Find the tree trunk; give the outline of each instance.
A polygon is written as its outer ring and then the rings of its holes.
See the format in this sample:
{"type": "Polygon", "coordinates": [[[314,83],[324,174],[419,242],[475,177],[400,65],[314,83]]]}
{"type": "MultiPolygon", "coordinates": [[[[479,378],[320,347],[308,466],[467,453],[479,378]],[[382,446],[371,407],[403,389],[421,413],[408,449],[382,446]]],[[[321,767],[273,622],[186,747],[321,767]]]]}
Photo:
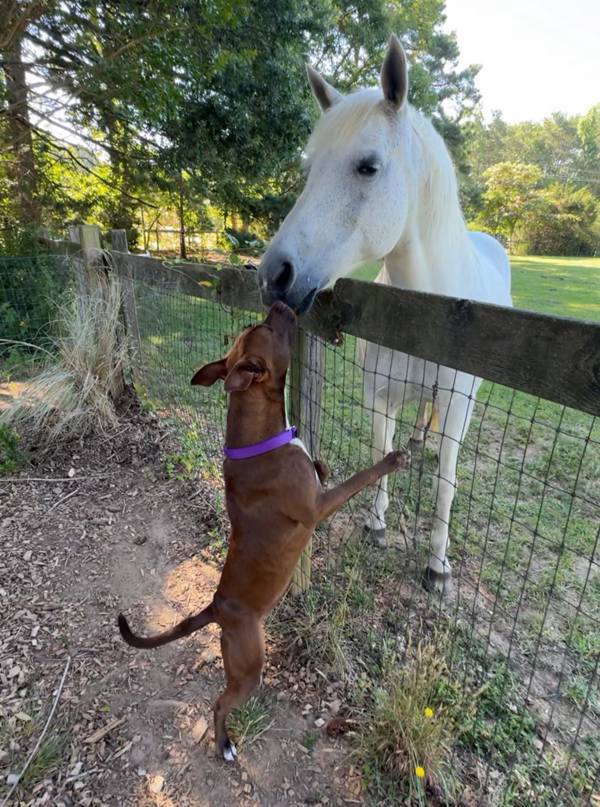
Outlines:
{"type": "Polygon", "coordinates": [[[41,211],[38,199],[38,181],[35,163],[31,126],[29,117],[28,92],[26,81],[26,74],[22,59],[22,38],[16,36],[5,52],[5,64],[4,68],[6,84],[7,107],[6,112],[8,143],[10,158],[8,169],[9,176],[14,186],[14,194],[19,218],[24,225],[35,225],[40,223],[41,211]]]}

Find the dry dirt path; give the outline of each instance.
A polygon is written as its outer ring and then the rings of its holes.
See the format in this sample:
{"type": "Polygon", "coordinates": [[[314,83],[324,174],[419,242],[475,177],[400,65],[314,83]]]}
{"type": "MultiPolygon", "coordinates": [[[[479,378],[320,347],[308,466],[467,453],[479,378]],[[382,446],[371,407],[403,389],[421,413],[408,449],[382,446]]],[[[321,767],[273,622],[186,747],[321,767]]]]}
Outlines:
{"type": "Polygon", "coordinates": [[[278,648],[272,648],[261,696],[270,726],[261,738],[241,748],[239,764],[227,765],[213,757],[211,705],[223,682],[217,630],[211,628],[191,638],[155,651],[133,651],[120,641],[115,624],[117,611],[124,610],[139,630],[158,630],[207,603],[218,579],[223,525],[206,504],[211,495],[205,484],[166,480],[160,454],[167,439],[154,418],[139,416],[111,437],[90,438],[39,461],[10,479],[0,479],[0,805],[42,731],[68,660],[70,664],[54,716],[39,751],[9,804],[106,805],[360,804],[364,801],[342,740],[329,739],[320,726],[339,701],[334,687],[315,687],[315,671],[290,673],[278,648]]]}

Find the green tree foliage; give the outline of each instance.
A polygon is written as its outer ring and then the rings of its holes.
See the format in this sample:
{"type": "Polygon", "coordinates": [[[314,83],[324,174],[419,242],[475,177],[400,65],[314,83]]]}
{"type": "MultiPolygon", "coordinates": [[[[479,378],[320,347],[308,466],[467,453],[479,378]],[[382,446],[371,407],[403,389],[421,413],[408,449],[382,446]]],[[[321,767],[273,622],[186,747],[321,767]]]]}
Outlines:
{"type": "Polygon", "coordinates": [[[583,152],[585,167],[591,170],[596,169],[596,177],[600,178],[599,164],[600,156],[600,103],[591,108],[585,115],[580,118],[577,125],[577,129],[583,152]]]}
{"type": "Polygon", "coordinates": [[[544,174],[538,166],[519,162],[504,162],[493,165],[484,172],[485,189],[482,195],[482,208],[473,224],[479,228],[501,236],[509,247],[520,246],[520,250],[532,254],[578,255],[592,253],[598,240],[594,228],[598,213],[598,202],[589,189],[566,183],[553,182],[545,186],[542,182],[544,174]]]}
{"type": "Polygon", "coordinates": [[[467,158],[472,169],[462,188],[467,216],[475,226],[482,227],[508,240],[521,242],[521,249],[543,254],[592,254],[600,248],[600,230],[597,219],[600,196],[600,104],[593,107],[583,116],[570,117],[557,113],[541,122],[506,123],[497,112],[487,126],[480,119],[471,124],[467,158]],[[540,173],[530,174],[523,171],[523,164],[534,168],[540,173]]]}
{"type": "MultiPolygon", "coordinates": [[[[155,193],[171,196],[186,217],[198,208],[190,200],[209,200],[227,210],[260,217],[273,227],[290,205],[301,184],[298,156],[316,115],[304,74],[304,62],[310,61],[344,89],[376,82],[388,35],[394,30],[402,36],[412,65],[411,96],[414,103],[433,117],[453,146],[460,142],[460,121],[478,99],[473,80],[475,69],[457,70],[458,50],[454,36],[443,32],[444,0],[235,0],[190,0],[182,5],[163,0],[140,5],[138,0],[113,0],[35,3],[0,1],[10,14],[11,45],[1,42],[3,79],[8,79],[13,58],[5,55],[18,44],[28,70],[19,87],[18,105],[26,111],[33,106],[55,120],[60,131],[48,130],[29,119],[14,121],[33,137],[21,161],[39,159],[37,193],[22,196],[40,198],[46,216],[95,214],[101,222],[128,229],[132,241],[140,202],[155,193]],[[60,180],[72,188],[71,176],[79,172],[88,175],[101,205],[94,206],[87,189],[74,195],[60,190],[60,180]],[[49,167],[53,159],[69,166],[63,173],[49,167]]],[[[29,218],[23,203],[17,217],[29,218]]],[[[8,112],[15,105],[2,101],[8,112]]],[[[11,135],[0,132],[3,142],[11,135]]]]}
{"type": "Polygon", "coordinates": [[[524,225],[534,214],[538,205],[537,189],[542,178],[542,172],[537,166],[518,162],[503,162],[493,165],[484,172],[485,190],[482,196],[483,207],[475,223],[483,229],[504,237],[510,247],[518,224],[524,225]]]}
{"type": "Polygon", "coordinates": [[[340,89],[350,90],[358,86],[376,84],[390,33],[394,32],[398,34],[407,53],[411,68],[409,98],[415,106],[430,116],[450,147],[459,165],[464,165],[464,122],[469,119],[479,100],[475,79],[479,66],[458,69],[459,50],[455,35],[445,31],[445,0],[360,0],[350,3],[333,0],[330,23],[326,34],[311,44],[315,66],[340,89]]]}
{"type": "Polygon", "coordinates": [[[567,184],[553,183],[539,191],[535,214],[527,221],[523,235],[527,242],[527,251],[533,254],[548,255],[570,255],[589,254],[593,251],[596,240],[593,228],[598,214],[598,202],[587,187],[578,188],[567,184]]]}

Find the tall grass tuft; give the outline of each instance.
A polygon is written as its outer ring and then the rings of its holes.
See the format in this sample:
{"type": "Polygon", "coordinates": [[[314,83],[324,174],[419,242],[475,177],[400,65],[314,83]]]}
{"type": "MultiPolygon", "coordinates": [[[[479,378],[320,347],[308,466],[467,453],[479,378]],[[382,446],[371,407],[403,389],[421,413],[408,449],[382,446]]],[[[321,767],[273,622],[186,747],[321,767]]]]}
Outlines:
{"type": "Polygon", "coordinates": [[[356,753],[370,788],[381,793],[403,793],[410,804],[427,804],[427,791],[432,791],[442,797],[451,795],[453,785],[450,761],[458,733],[456,693],[449,699],[448,707],[443,704],[450,685],[447,666],[440,649],[431,644],[421,643],[415,647],[409,644],[403,662],[393,653],[384,654],[380,680],[367,691],[368,703],[361,718],[356,738],[356,753]]]}
{"type": "Polygon", "coordinates": [[[117,424],[115,403],[122,390],[123,367],[128,350],[120,318],[121,300],[121,286],[113,278],[109,284],[99,284],[85,295],[78,296],[75,305],[64,308],[61,313],[63,336],[53,338],[55,359],[27,385],[26,391],[0,414],[0,423],[12,427],[27,440],[36,440],[43,448],[64,438],[83,435],[94,429],[104,430],[117,424]]]}

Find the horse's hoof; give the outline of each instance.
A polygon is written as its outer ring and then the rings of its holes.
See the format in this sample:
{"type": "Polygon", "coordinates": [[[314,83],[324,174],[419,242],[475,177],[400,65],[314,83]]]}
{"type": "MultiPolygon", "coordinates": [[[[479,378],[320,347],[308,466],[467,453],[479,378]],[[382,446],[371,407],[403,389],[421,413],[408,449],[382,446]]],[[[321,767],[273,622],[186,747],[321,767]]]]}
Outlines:
{"type": "Polygon", "coordinates": [[[388,545],[386,535],[386,528],[372,528],[366,525],[365,524],[364,530],[365,534],[370,542],[381,548],[387,548],[388,545]]]}
{"type": "Polygon", "coordinates": [[[423,439],[417,440],[411,437],[408,442],[408,447],[411,454],[419,454],[423,452],[424,445],[425,441],[423,439]]]}
{"type": "Polygon", "coordinates": [[[237,751],[235,745],[229,740],[227,740],[224,745],[223,750],[223,757],[225,761],[230,762],[234,762],[237,756],[237,751]]]}
{"type": "Polygon", "coordinates": [[[452,590],[452,577],[451,572],[438,572],[432,569],[428,566],[425,570],[423,575],[422,582],[425,589],[430,592],[435,592],[443,596],[448,595],[452,590]]]}

